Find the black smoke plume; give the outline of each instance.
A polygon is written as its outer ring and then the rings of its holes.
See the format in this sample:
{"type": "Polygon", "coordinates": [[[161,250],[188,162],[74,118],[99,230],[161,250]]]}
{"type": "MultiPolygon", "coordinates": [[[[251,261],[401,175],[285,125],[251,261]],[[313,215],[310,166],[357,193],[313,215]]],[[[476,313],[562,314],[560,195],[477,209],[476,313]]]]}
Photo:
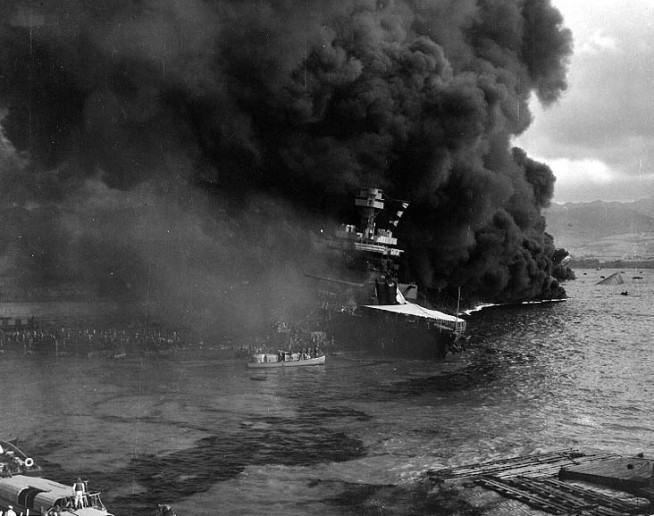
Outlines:
{"type": "Polygon", "coordinates": [[[571,35],[549,0],[416,0],[288,1],[62,0],[55,2],[8,0],[0,5],[0,103],[3,113],[0,147],[2,272],[24,291],[66,285],[112,299],[137,300],[174,311],[192,310],[201,317],[221,312],[252,322],[269,306],[303,298],[288,285],[299,284],[300,265],[310,247],[303,236],[312,223],[343,214],[358,186],[379,186],[391,197],[412,202],[399,230],[410,256],[405,270],[434,293],[452,293],[460,286],[467,299],[511,300],[563,294],[551,278],[553,244],[540,213],[552,196],[554,178],[550,170],[509,145],[512,137],[524,131],[532,120],[527,103],[534,94],[545,104],[554,103],[566,86],[566,63],[571,51],[571,35]]]}

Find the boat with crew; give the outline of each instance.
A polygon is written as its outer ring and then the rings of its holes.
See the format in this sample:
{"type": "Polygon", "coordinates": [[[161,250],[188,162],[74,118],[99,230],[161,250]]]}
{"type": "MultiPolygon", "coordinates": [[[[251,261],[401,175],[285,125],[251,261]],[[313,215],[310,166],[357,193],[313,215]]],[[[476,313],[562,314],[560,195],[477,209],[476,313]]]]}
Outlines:
{"type": "Polygon", "coordinates": [[[65,485],[46,478],[17,474],[0,478],[0,504],[6,510],[9,506],[31,515],[38,516],[113,516],[106,508],[100,498],[100,492],[86,490],[83,496],[83,507],[75,508],[74,497],[71,486],[65,485]]]}
{"type": "Polygon", "coordinates": [[[248,368],[262,369],[324,365],[326,360],[324,349],[329,346],[327,335],[324,331],[314,330],[307,326],[307,321],[300,321],[293,323],[275,321],[270,327],[264,339],[259,346],[249,352],[250,360],[247,364],[248,368]]]}
{"type": "Polygon", "coordinates": [[[260,369],[295,367],[316,366],[325,364],[326,358],[324,354],[317,356],[313,356],[306,354],[282,351],[276,354],[272,353],[266,353],[254,354],[251,361],[247,363],[247,367],[251,368],[260,369]]]}
{"type": "Polygon", "coordinates": [[[323,236],[315,241],[319,254],[327,258],[326,263],[333,265],[330,269],[321,264],[321,270],[305,273],[315,287],[318,308],[323,314],[324,328],[331,339],[339,345],[350,347],[362,347],[391,354],[399,354],[443,360],[449,351],[459,351],[467,322],[457,315],[434,309],[414,282],[399,282],[400,264],[404,252],[393,233],[409,203],[388,198],[380,188],[361,189],[354,203],[360,214],[360,226],[343,224],[331,235],[323,236]],[[387,204],[394,209],[386,210],[387,204]]]}

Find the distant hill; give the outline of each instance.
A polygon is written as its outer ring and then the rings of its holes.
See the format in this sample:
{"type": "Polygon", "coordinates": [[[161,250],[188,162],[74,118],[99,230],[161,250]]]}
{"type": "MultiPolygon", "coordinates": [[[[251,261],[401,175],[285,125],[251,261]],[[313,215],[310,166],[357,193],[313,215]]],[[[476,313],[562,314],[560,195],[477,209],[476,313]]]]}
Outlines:
{"type": "Polygon", "coordinates": [[[654,217],[654,198],[650,198],[646,199],[642,199],[633,203],[636,210],[644,214],[649,216],[654,217]]]}
{"type": "Polygon", "coordinates": [[[588,203],[553,204],[545,213],[548,232],[553,235],[556,246],[565,248],[576,258],[597,258],[606,260],[613,259],[629,260],[654,259],[654,197],[629,203],[595,201],[588,203]]]}

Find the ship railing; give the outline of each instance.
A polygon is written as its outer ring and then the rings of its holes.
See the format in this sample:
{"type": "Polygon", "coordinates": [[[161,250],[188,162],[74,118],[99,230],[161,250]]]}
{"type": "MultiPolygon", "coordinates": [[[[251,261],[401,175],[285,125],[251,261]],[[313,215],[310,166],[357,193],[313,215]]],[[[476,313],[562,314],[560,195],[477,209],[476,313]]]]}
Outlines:
{"type": "MultiPolygon", "coordinates": [[[[100,492],[88,492],[83,495],[83,507],[97,509],[97,510],[106,511],[106,508],[100,498],[100,492]]],[[[55,509],[71,509],[75,507],[75,496],[69,496],[57,500],[52,508],[46,513],[48,516],[58,514],[55,509]]]]}
{"type": "MultiPolygon", "coordinates": [[[[84,503],[84,507],[88,507],[93,508],[100,510],[105,510],[106,508],[100,498],[100,492],[95,491],[93,492],[88,492],[84,494],[83,499],[84,503]]],[[[74,504],[74,497],[70,497],[69,501],[74,504]]]]}
{"type": "Polygon", "coordinates": [[[371,243],[355,242],[355,249],[360,251],[364,251],[376,253],[385,255],[394,256],[400,256],[403,252],[403,250],[390,247],[382,244],[371,243]]]}
{"type": "Polygon", "coordinates": [[[100,492],[91,492],[87,494],[87,500],[90,506],[99,509],[105,509],[105,507],[103,503],[100,498],[100,492]]]}

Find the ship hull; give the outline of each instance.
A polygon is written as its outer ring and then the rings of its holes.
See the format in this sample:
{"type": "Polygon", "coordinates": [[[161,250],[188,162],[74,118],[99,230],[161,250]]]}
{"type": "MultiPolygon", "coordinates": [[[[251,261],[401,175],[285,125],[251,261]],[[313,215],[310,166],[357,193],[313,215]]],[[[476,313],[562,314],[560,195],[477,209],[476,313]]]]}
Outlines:
{"type": "Polygon", "coordinates": [[[333,337],[335,347],[345,350],[359,350],[371,352],[384,356],[393,356],[440,361],[445,360],[450,348],[456,341],[455,333],[442,328],[409,322],[382,313],[376,314],[361,308],[350,312],[330,311],[325,314],[326,322],[326,329],[328,336],[333,337]]]}

